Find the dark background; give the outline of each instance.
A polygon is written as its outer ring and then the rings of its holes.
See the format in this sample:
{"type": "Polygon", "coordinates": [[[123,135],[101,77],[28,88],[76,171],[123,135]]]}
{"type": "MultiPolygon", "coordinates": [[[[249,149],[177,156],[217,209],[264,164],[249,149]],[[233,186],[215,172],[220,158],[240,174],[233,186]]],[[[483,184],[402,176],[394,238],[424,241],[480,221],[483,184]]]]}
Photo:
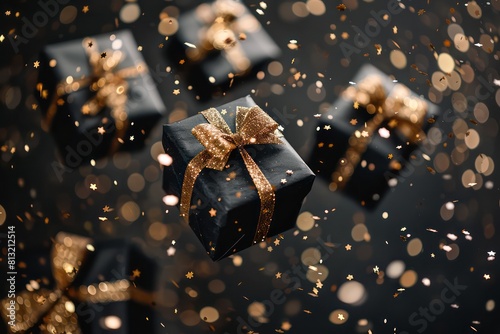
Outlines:
{"type": "MultiPolygon", "coordinates": [[[[158,333],[236,332],[239,318],[248,322],[248,308],[251,302],[269,300],[275,287],[286,292],[286,301],[269,311],[268,322],[251,325],[256,333],[274,333],[286,322],[291,323],[290,333],[318,332],[367,333],[417,332],[421,325],[411,326],[409,316],[440,299],[446,280],[467,286],[465,291],[427,324],[426,333],[485,333],[499,333],[498,307],[486,309],[488,300],[499,301],[497,260],[488,261],[488,251],[498,251],[499,239],[495,231],[499,217],[499,177],[496,169],[488,176],[480,176],[475,186],[463,185],[462,174],[469,169],[476,173],[475,160],[481,154],[491,157],[496,166],[500,165],[497,150],[500,94],[493,81],[500,78],[498,40],[500,1],[478,2],[483,14],[478,19],[472,18],[464,4],[447,1],[401,1],[406,7],[401,13],[391,16],[388,24],[347,60],[341,51],[342,33],[350,34],[345,41],[353,46],[357,28],[364,30],[373,11],[386,10],[387,3],[346,2],[347,10],[339,11],[336,7],[341,2],[325,1],[326,13],[299,18],[291,13],[292,2],[268,2],[263,15],[255,14],[282,50],[283,74],[274,77],[264,68],[265,77],[260,80],[252,77],[227,90],[225,96],[201,104],[178,72],[178,65],[168,62],[166,55],[172,42],[158,33],[159,13],[167,7],[171,15],[196,6],[195,1],[138,1],[142,15],[134,23],[124,24],[118,17],[124,1],[73,1],[78,14],[70,24],[62,24],[58,13],[16,52],[7,38],[0,44],[0,203],[7,218],[1,227],[4,234],[9,226],[16,226],[17,262],[34,263],[40,257],[47,257],[52,237],[60,230],[100,239],[126,237],[137,241],[162,267],[159,277],[158,333]],[[285,128],[284,135],[305,160],[314,144],[315,114],[325,112],[354,76],[361,65],[370,62],[416,92],[440,104],[442,114],[434,126],[442,136],[426,149],[431,161],[422,160],[422,152],[416,151],[413,166],[391,191],[384,196],[375,210],[368,211],[340,193],[331,193],[323,180],[317,180],[302,209],[318,217],[315,227],[308,231],[288,231],[272,251],[256,246],[242,252],[235,258],[212,263],[189,228],[179,221],[177,210],[162,203],[161,172],[155,156],[161,152],[161,124],[192,115],[208,107],[222,104],[248,94],[285,128]],[[131,29],[152,72],[171,66],[171,74],[159,76],[157,87],[169,112],[149,135],[146,148],[139,152],[122,153],[64,174],[61,181],[52,167],[58,158],[54,139],[40,128],[40,111],[32,109],[37,72],[33,64],[42,45],[112,31],[118,28],[131,29]],[[440,93],[426,82],[438,68],[434,53],[450,53],[457,61],[457,66],[470,65],[475,75],[473,82],[463,82],[458,91],[473,101],[464,112],[455,111],[457,93],[448,89],[440,93]],[[299,279],[301,288],[291,292],[291,286],[273,277],[278,272],[307,272],[307,267],[301,264],[301,254],[310,247],[319,248],[328,273],[316,298],[309,294],[315,285],[307,279],[299,279]],[[378,265],[382,274],[393,260],[400,260],[418,275],[417,282],[394,298],[401,285],[399,279],[374,274],[372,268],[378,265]],[[350,274],[365,287],[365,299],[358,305],[343,303],[336,292],[350,274]],[[446,28],[454,21],[461,26],[465,35],[473,39],[468,52],[462,53],[452,45],[446,28]],[[462,150],[464,133],[473,128],[481,136],[478,148],[462,150]],[[197,314],[204,306],[212,306],[219,311],[219,320],[211,324],[201,321],[197,314]],[[391,64],[389,53],[398,47],[407,56],[407,66],[399,70],[391,64]],[[427,167],[436,169],[435,156],[439,153],[453,157],[448,168],[432,175],[427,167]],[[147,176],[143,190],[133,192],[127,185],[128,177],[135,173],[147,176]],[[365,225],[369,234],[365,241],[355,242],[350,232],[356,223],[365,225]],[[490,117],[482,123],[475,120],[475,102],[485,103],[490,117]],[[330,313],[341,308],[348,317],[344,324],[336,325],[329,320],[330,313]],[[424,246],[418,256],[409,256],[407,244],[418,237],[424,246]],[[455,206],[453,217],[445,222],[441,207],[452,200],[455,206]],[[123,207],[142,212],[132,223],[124,217],[123,207]],[[475,45],[487,33],[494,42],[492,49],[475,45]],[[442,246],[451,244],[458,257],[451,261],[442,246]],[[293,75],[298,71],[305,75],[295,88],[293,75]],[[299,50],[290,50],[287,45],[292,38],[298,42],[299,50]],[[176,252],[173,257],[166,254],[174,239],[176,252]],[[209,283],[219,285],[226,287],[217,294],[209,283]],[[98,183],[99,189],[93,192],[88,189],[90,183],[98,183]],[[156,241],[151,235],[164,232],[164,238],[156,241]],[[458,118],[465,120],[466,128],[459,128],[458,118]],[[103,214],[105,204],[116,210],[103,214]],[[90,11],[84,15],[80,9],[88,4],[90,11]],[[423,277],[431,281],[430,287],[421,283],[423,277]],[[451,233],[459,237],[455,242],[446,236],[451,233]],[[189,271],[195,272],[190,281],[184,275],[189,271]],[[466,240],[464,231],[469,232],[473,240],[466,240]],[[345,244],[352,244],[352,251],[345,251],[345,244]],[[411,64],[429,75],[419,74],[411,64]],[[375,44],[383,46],[379,56],[375,44]],[[283,118],[286,113],[295,115],[289,119],[283,118]],[[171,93],[179,87],[181,95],[171,93]],[[456,147],[466,153],[457,155],[456,147]],[[98,219],[103,216],[110,219],[103,222],[98,219]],[[316,91],[318,80],[323,86],[316,91]]],[[[3,1],[0,5],[0,33],[7,37],[11,29],[22,30],[22,17],[30,19],[41,7],[32,1],[3,1]]],[[[47,266],[28,266],[19,270],[17,290],[21,290],[29,280],[51,276],[47,266]]],[[[260,2],[244,1],[254,13],[260,2]]],[[[2,235],[2,257],[6,251],[2,235]]]]}

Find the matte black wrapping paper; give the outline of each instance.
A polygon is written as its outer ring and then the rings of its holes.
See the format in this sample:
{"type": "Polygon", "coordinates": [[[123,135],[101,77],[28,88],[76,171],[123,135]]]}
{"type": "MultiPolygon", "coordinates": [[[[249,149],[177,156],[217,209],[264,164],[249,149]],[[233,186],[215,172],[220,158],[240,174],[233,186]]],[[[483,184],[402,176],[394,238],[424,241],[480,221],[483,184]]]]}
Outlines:
{"type": "Polygon", "coordinates": [[[119,140],[119,150],[131,150],[143,147],[145,140],[152,128],[165,112],[165,107],[151,77],[148,72],[143,58],[130,31],[124,30],[118,32],[92,36],[93,46],[83,43],[84,38],[46,46],[42,51],[40,57],[40,71],[36,93],[44,118],[47,119],[49,109],[53,103],[57,85],[67,82],[67,78],[71,76],[74,80],[91,76],[92,70],[85,48],[95,48],[100,54],[107,51],[108,57],[111,50],[120,50],[124,56],[116,68],[117,71],[128,68],[141,67],[143,71],[125,79],[128,85],[127,99],[125,107],[127,116],[128,127],[121,139],[115,138],[117,121],[113,119],[110,107],[105,106],[102,111],[95,115],[86,115],[82,113],[82,106],[97,94],[88,87],[83,87],[60,97],[57,103],[57,109],[51,122],[45,125],[54,135],[62,157],[62,161],[70,168],[76,167],[83,162],[107,155],[113,142],[119,140]],[[42,90],[46,91],[47,95],[43,97],[42,90]]]}
{"type": "Polygon", "coordinates": [[[187,61],[179,68],[186,71],[189,85],[190,83],[202,100],[206,100],[218,92],[224,91],[244,77],[254,74],[265,65],[281,55],[281,50],[264,29],[260,23],[246,7],[239,0],[226,2],[235,2],[244,8],[243,14],[235,19],[240,28],[236,31],[237,45],[241,48],[242,54],[241,58],[245,57],[249,63],[249,68],[244,71],[240,71],[232,64],[224,50],[210,50],[203,59],[192,61],[185,54],[193,48],[185,43],[189,43],[199,48],[204,36],[207,32],[209,25],[202,20],[202,16],[207,15],[215,2],[205,3],[194,9],[180,15],[178,22],[179,26],[174,38],[177,45],[176,53],[169,49],[170,56],[174,57],[176,61],[183,60],[187,61]],[[244,34],[244,39],[242,39],[240,34],[244,34]],[[234,77],[229,77],[230,73],[234,77]]]}
{"type": "MultiPolygon", "coordinates": [[[[234,150],[230,155],[225,171],[220,171],[204,168],[195,182],[189,217],[189,224],[200,240],[208,253],[213,260],[219,260],[252,245],[260,210],[260,200],[252,180],[238,151],[234,150]],[[215,217],[210,214],[211,208],[217,211],[215,217]]],[[[315,176],[285,139],[281,138],[282,144],[249,145],[245,147],[275,190],[276,200],[274,215],[267,236],[271,237],[294,227],[303,199],[311,189],[315,176]],[[291,175],[286,171],[294,171],[291,175]]],[[[197,125],[208,121],[200,114],[184,120],[164,126],[163,141],[164,151],[173,158],[173,165],[164,168],[164,188],[166,192],[180,197],[182,184],[187,164],[204,148],[190,132],[197,125]]],[[[255,106],[255,102],[248,96],[218,107],[217,109],[233,132],[235,131],[235,114],[237,106],[246,107],[255,106]]]]}
{"type": "MultiPolygon", "coordinates": [[[[367,208],[374,209],[382,196],[389,188],[388,181],[397,177],[408,161],[413,151],[418,148],[418,143],[412,142],[395,128],[390,128],[386,119],[380,127],[390,131],[389,138],[383,138],[378,131],[374,131],[366,150],[361,157],[361,161],[356,166],[353,173],[342,191],[357,202],[367,208]]],[[[309,160],[309,165],[313,171],[328,182],[332,182],[332,174],[336,169],[349,146],[349,139],[356,130],[362,130],[364,125],[373,118],[373,114],[369,114],[365,108],[361,106],[356,109],[353,100],[341,96],[333,104],[330,110],[319,119],[317,127],[315,144],[309,160]],[[354,125],[349,122],[354,119],[358,122],[354,125]]],[[[368,63],[362,67],[352,81],[357,84],[370,75],[375,75],[380,78],[385,91],[385,95],[388,96],[396,84],[389,76],[368,63]]],[[[426,133],[434,120],[438,117],[439,111],[438,107],[429,101],[424,100],[427,105],[427,114],[423,123],[422,132],[426,133]]],[[[415,93],[411,92],[412,96],[419,97],[415,93]]],[[[333,187],[332,191],[341,191],[333,187]]]]}

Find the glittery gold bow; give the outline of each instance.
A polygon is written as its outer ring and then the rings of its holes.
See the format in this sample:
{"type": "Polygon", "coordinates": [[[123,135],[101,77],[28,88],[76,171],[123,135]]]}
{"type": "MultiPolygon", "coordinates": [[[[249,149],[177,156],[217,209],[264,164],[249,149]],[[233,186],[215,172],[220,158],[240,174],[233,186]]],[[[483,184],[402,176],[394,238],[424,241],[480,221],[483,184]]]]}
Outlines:
{"type": "MultiPolygon", "coordinates": [[[[79,80],[69,76],[56,86],[56,91],[50,104],[44,120],[44,128],[49,129],[59,106],[65,103],[62,97],[85,88],[87,88],[95,94],[80,108],[83,115],[95,116],[108,107],[111,111],[111,115],[115,123],[115,138],[110,149],[110,153],[115,152],[123,141],[122,137],[125,135],[128,125],[126,107],[128,99],[128,87],[127,78],[135,77],[142,73],[147,72],[146,64],[140,63],[134,66],[121,69],[117,69],[124,57],[123,51],[117,50],[110,50],[100,53],[95,40],[88,38],[83,40],[83,46],[88,56],[91,69],[91,73],[87,76],[82,76],[79,80]]],[[[37,83],[37,89],[45,100],[48,96],[48,91],[44,88],[42,83],[37,83]]]]}
{"type": "Polygon", "coordinates": [[[267,235],[273,217],[275,202],[275,196],[273,188],[258,166],[245,149],[244,146],[258,144],[281,144],[280,138],[276,135],[278,124],[273,120],[261,109],[257,106],[248,108],[238,106],[236,112],[236,133],[233,133],[218,111],[214,107],[200,113],[209,121],[209,123],[199,124],[192,129],[193,136],[206,148],[193,158],[187,166],[183,182],[180,209],[181,216],[188,222],[191,200],[194,184],[200,172],[205,168],[209,168],[222,171],[226,165],[232,150],[238,149],[258,192],[261,205],[257,229],[253,239],[254,243],[262,241],[267,235]]]}
{"type": "Polygon", "coordinates": [[[222,55],[226,58],[235,70],[237,74],[243,73],[249,69],[251,64],[238,41],[246,38],[245,32],[252,32],[260,29],[260,23],[251,15],[247,11],[243,4],[233,0],[218,0],[211,4],[202,4],[196,10],[197,15],[200,20],[206,24],[206,28],[202,29],[202,38],[197,48],[191,48],[187,49],[187,55],[191,60],[198,61],[203,59],[211,52],[215,50],[222,51],[222,55]]]}
{"type": "Polygon", "coordinates": [[[52,334],[56,333],[77,334],[82,333],[78,323],[78,318],[74,301],[96,303],[103,303],[123,301],[131,299],[146,303],[152,302],[153,298],[151,294],[131,286],[130,282],[125,279],[109,282],[101,282],[87,286],[74,287],[72,284],[88,252],[93,250],[90,239],[60,232],[56,237],[51,256],[52,271],[56,284],[55,290],[40,289],[38,281],[32,281],[26,286],[27,290],[23,291],[15,296],[15,313],[9,309],[13,299],[7,298],[1,301],[2,308],[1,313],[6,323],[10,323],[8,327],[11,333],[24,333],[37,326],[42,334],[52,334]],[[15,314],[14,320],[9,316],[15,314]]]}
{"type": "MultiPolygon", "coordinates": [[[[374,115],[362,128],[354,132],[349,139],[348,144],[349,146],[345,153],[345,157],[341,158],[336,170],[332,175],[333,184],[338,188],[342,189],[346,185],[360,161],[363,154],[367,149],[373,134],[386,121],[389,128],[394,129],[398,131],[411,142],[416,142],[424,138],[425,134],[422,130],[428,108],[427,104],[424,100],[412,95],[410,90],[405,86],[401,84],[395,85],[388,97],[387,97],[380,77],[376,75],[372,75],[361,81],[356,87],[352,86],[345,91],[345,96],[349,99],[353,100],[355,104],[361,106],[370,114],[374,115]]],[[[401,164],[395,160],[392,160],[390,165],[393,169],[398,170],[402,168],[401,164]]]]}

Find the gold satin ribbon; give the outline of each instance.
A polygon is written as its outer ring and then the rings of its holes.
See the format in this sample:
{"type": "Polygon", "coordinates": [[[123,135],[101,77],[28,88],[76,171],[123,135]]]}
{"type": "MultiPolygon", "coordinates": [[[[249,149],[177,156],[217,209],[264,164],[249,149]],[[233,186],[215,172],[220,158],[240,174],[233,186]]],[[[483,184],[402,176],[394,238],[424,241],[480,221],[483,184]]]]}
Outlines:
{"type": "Polygon", "coordinates": [[[190,205],[195,182],[200,172],[205,168],[209,168],[222,171],[226,165],[232,151],[237,148],[254,183],[260,199],[260,210],[257,228],[253,241],[257,243],[265,239],[269,230],[274,211],[275,201],[275,194],[273,188],[258,166],[245,149],[245,145],[266,144],[280,144],[281,142],[276,132],[279,125],[261,109],[257,106],[247,108],[238,106],[236,110],[236,133],[232,133],[226,122],[215,108],[211,108],[201,113],[209,123],[199,124],[192,129],[192,133],[205,148],[189,162],[185,174],[182,187],[180,214],[188,223],[190,205]]]}
{"type": "MultiPolygon", "coordinates": [[[[81,108],[81,112],[85,115],[96,116],[107,107],[111,110],[111,115],[115,123],[115,138],[110,148],[110,153],[116,152],[123,141],[129,124],[126,110],[128,87],[127,79],[137,76],[148,71],[146,65],[142,62],[137,65],[117,70],[117,68],[125,56],[122,51],[116,50],[107,50],[101,54],[95,40],[88,38],[83,40],[83,46],[88,58],[91,69],[91,73],[87,76],[82,76],[79,80],[69,76],[57,85],[56,91],[50,104],[44,120],[44,127],[49,130],[59,107],[63,102],[62,97],[85,88],[95,93],[81,108]],[[92,47],[88,47],[88,43],[92,43],[92,47]]],[[[38,83],[37,88],[41,97],[46,99],[48,95],[48,91],[44,88],[42,83],[38,83]]]]}
{"type": "MultiPolygon", "coordinates": [[[[91,239],[60,232],[56,237],[52,250],[51,259],[52,270],[56,286],[54,290],[38,289],[38,281],[33,281],[26,287],[30,289],[17,294],[15,298],[16,304],[14,326],[6,325],[11,333],[25,333],[38,324],[42,334],[52,334],[57,333],[78,334],[82,333],[78,323],[78,316],[76,312],[74,301],[96,303],[103,303],[133,300],[146,304],[153,302],[153,295],[148,292],[132,287],[130,281],[124,279],[111,282],[101,282],[87,286],[73,287],[72,284],[91,247],[91,239]]],[[[10,299],[7,298],[1,301],[2,309],[2,315],[6,324],[10,321],[9,312],[10,299]]]]}
{"type": "MultiPolygon", "coordinates": [[[[349,147],[346,151],[345,156],[340,159],[336,171],[332,173],[332,180],[336,187],[340,189],[344,188],[351,177],[363,154],[367,149],[373,134],[387,120],[389,128],[396,129],[400,132],[411,142],[416,142],[426,137],[422,129],[428,109],[427,103],[424,100],[412,95],[410,89],[401,84],[396,84],[387,97],[380,77],[376,75],[371,75],[360,82],[357,87],[351,86],[345,92],[345,96],[361,106],[370,114],[374,115],[363,127],[353,133],[348,141],[349,147]]],[[[391,160],[391,167],[397,170],[402,168],[401,164],[395,160],[391,160]]]]}
{"type": "Polygon", "coordinates": [[[227,59],[237,73],[234,74],[240,74],[248,70],[251,65],[249,60],[239,42],[241,34],[245,35],[244,32],[252,32],[260,29],[260,23],[251,15],[247,11],[243,4],[232,0],[217,0],[212,5],[202,4],[196,9],[196,13],[199,19],[207,25],[203,30],[203,36],[197,48],[191,48],[187,49],[187,56],[192,60],[199,61],[207,57],[207,55],[215,50],[222,51],[222,55],[227,59]]]}

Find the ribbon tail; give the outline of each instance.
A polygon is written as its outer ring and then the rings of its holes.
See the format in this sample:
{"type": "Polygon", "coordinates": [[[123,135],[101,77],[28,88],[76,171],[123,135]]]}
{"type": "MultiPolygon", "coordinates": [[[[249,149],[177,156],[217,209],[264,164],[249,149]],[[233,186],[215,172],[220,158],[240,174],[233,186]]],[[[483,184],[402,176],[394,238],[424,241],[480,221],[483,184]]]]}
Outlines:
{"type": "Polygon", "coordinates": [[[360,130],[368,133],[368,137],[356,137],[353,133],[348,141],[349,145],[344,158],[345,164],[339,165],[336,171],[332,174],[334,179],[333,181],[337,184],[340,189],[343,189],[346,185],[360,161],[362,156],[367,149],[371,139],[372,135],[380,126],[384,122],[385,118],[382,114],[377,114],[365,124],[367,126],[360,130]]]}
{"type": "Polygon", "coordinates": [[[261,206],[256,232],[253,240],[254,244],[263,241],[268,234],[274,212],[275,202],[275,194],[271,185],[258,166],[245,149],[239,149],[240,153],[244,161],[248,171],[255,185],[260,198],[261,206]]]}
{"type": "Polygon", "coordinates": [[[195,182],[199,174],[206,166],[210,160],[211,156],[207,150],[203,150],[190,161],[186,169],[183,182],[181,194],[180,211],[180,216],[184,218],[185,222],[189,222],[189,211],[191,203],[192,192],[193,192],[195,182]]]}

